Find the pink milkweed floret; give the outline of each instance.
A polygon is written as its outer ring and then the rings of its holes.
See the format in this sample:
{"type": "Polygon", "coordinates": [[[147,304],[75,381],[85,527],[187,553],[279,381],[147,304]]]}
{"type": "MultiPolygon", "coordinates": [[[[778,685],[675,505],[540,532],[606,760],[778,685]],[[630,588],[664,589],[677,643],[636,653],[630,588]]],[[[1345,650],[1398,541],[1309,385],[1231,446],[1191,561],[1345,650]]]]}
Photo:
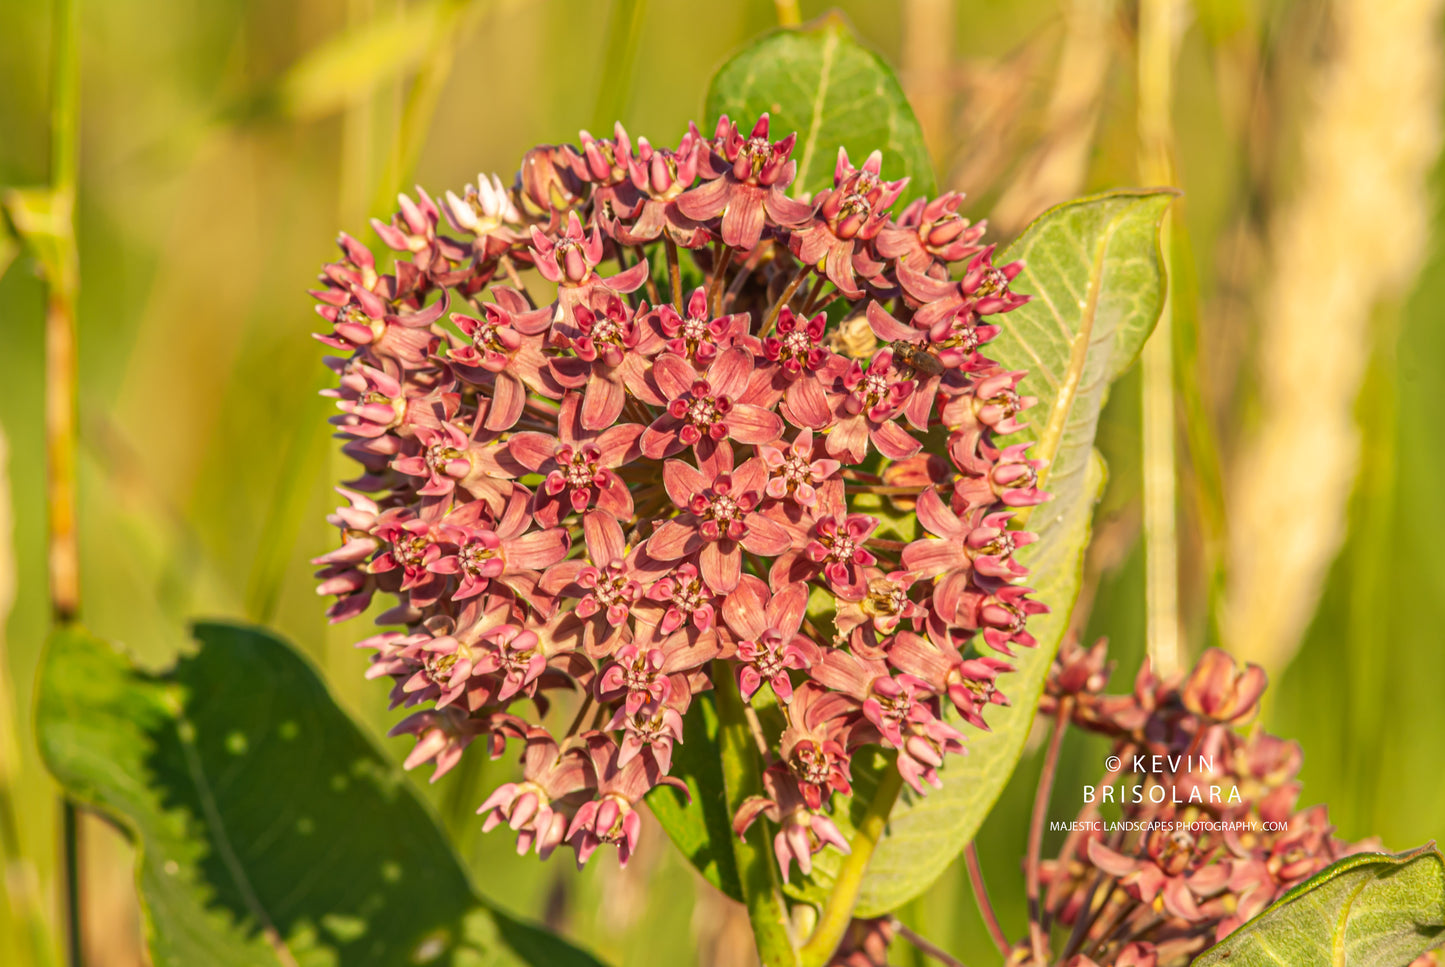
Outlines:
{"type": "MultiPolygon", "coordinates": [[[[1017,550],[1032,541],[1013,515],[1046,499],[1026,443],[1010,443],[1033,399],[1020,393],[1026,374],[1003,369],[985,355],[1006,314],[1028,299],[1010,288],[1022,265],[997,265],[953,193],[895,210],[908,179],[886,180],[878,151],[857,167],[840,151],[832,187],[798,199],[793,134],[774,141],[765,114],[746,134],[725,116],[710,139],[692,127],[674,148],[626,134],[529,150],[511,186],[486,174],[459,193],[402,195],[397,215],[372,227],[394,255],[389,269],[350,235],[314,292],[337,380],[335,432],[361,469],[332,518],[341,540],[315,561],[333,621],[360,616],[382,592],[396,599],[376,620],[386,628],[358,645],[374,651],[370,676],[392,680],[392,703],[413,710],[395,731],[417,737],[407,767],[432,761],[441,776],[479,739],[493,757],[520,741],[524,776],[495,790],[482,805],[486,829],[508,824],[523,851],[571,846],[580,865],[601,846],[615,846],[624,864],[638,844],[641,799],[671,776],[696,697],[722,685],[781,711],[782,731],[765,735],[764,792],[737,811],[739,833],[762,816],[776,824],[775,853],[785,876],[824,848],[849,849],[832,816],[860,747],[881,745],[916,795],[949,780],[947,763],[1004,697],[1014,647],[1034,645],[1026,621],[1045,607],[1031,598],[1017,550]],[[540,723],[553,693],[579,695],[571,728],[556,736],[540,723]],[[919,539],[895,541],[886,521],[919,539]]],[[[1254,690],[1218,675],[1190,698],[1223,718],[1254,690]]]]}

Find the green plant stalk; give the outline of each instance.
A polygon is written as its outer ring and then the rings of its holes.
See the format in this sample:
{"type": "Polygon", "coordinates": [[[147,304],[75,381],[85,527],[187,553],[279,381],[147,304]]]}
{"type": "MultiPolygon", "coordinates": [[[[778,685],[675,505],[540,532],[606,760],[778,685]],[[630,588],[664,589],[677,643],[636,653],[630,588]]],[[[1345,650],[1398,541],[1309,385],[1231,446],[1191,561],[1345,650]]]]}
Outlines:
{"type": "MultiPolygon", "coordinates": [[[[1148,653],[1156,673],[1168,675],[1182,666],[1178,600],[1178,558],[1172,306],[1167,289],[1158,324],[1142,353],[1143,523],[1146,559],[1146,637],[1148,653]]],[[[1144,0],[1140,3],[1138,41],[1140,169],[1146,183],[1171,184],[1173,179],[1171,121],[1174,47],[1172,22],[1175,0],[1144,0]]],[[[1171,220],[1167,213],[1160,229],[1161,251],[1171,252],[1171,220]]]]}
{"type": "Polygon", "coordinates": [[[635,64],[640,43],[641,27],[645,17],[646,0],[613,0],[604,43],[603,65],[594,112],[594,130],[602,137],[610,136],[613,124],[622,119],[629,106],[635,64]]]}
{"type": "Polygon", "coordinates": [[[1169,273],[1173,331],[1173,376],[1180,406],[1190,473],[1189,487],[1202,537],[1209,626],[1205,640],[1210,645],[1220,644],[1218,618],[1223,599],[1227,553],[1227,527],[1222,466],[1218,442],[1200,381],[1200,312],[1198,282],[1193,266],[1193,253],[1186,224],[1181,220],[1171,223],[1171,246],[1165,253],[1169,273]]]}
{"type": "Polygon", "coordinates": [[[50,593],[54,620],[61,623],[75,619],[80,599],[75,490],[76,444],[76,305],[79,277],[73,217],[77,166],[78,87],[77,30],[74,0],[55,0],[53,97],[51,116],[51,181],[47,208],[41,216],[18,219],[20,229],[38,253],[47,286],[46,321],[46,423],[50,593]]]}
{"type": "MultiPolygon", "coordinates": [[[[46,334],[46,415],[50,588],[53,620],[60,625],[75,620],[80,604],[76,492],[77,415],[77,307],[79,271],[74,219],[78,164],[79,46],[77,0],[55,0],[54,15],[51,132],[51,257],[45,268],[47,285],[46,334]]],[[[62,799],[62,848],[65,878],[67,958],[73,967],[83,964],[83,947],[80,873],[81,861],[77,808],[73,798],[62,799]]]]}
{"type": "Polygon", "coordinates": [[[836,950],[851,920],[868,863],[887,826],[888,818],[902,788],[902,778],[890,756],[882,778],[850,845],[851,851],[844,859],[813,934],[800,951],[802,967],[822,967],[836,950]]]}
{"type": "Polygon", "coordinates": [[[776,13],[779,25],[785,27],[793,27],[801,24],[801,12],[798,0],[775,0],[776,13]]]}
{"type": "Polygon", "coordinates": [[[391,210],[395,191],[399,191],[414,170],[446,82],[451,72],[456,48],[470,31],[472,20],[467,15],[471,0],[445,0],[446,6],[438,15],[430,46],[408,94],[392,153],[378,182],[372,210],[381,213],[391,210]]]}
{"type": "MultiPolygon", "coordinates": [[[[759,956],[764,967],[797,967],[799,962],[789,929],[787,912],[777,880],[776,867],[768,846],[767,820],[759,819],[747,836],[733,839],[737,869],[759,956]]],[[[728,811],[731,816],[749,795],[760,794],[762,790],[756,745],[746,718],[743,702],[731,669],[721,660],[714,663],[715,698],[719,720],[719,741],[728,811]]]]}

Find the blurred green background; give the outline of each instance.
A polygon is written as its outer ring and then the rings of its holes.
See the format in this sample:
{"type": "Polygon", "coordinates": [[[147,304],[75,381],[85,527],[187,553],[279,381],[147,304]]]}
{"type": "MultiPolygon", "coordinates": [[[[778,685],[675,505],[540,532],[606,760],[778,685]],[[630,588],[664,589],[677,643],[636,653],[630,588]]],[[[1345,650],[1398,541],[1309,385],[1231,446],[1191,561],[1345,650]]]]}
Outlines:
{"type": "MultiPolygon", "coordinates": [[[[1185,196],[1172,226],[1178,517],[1178,626],[1188,655],[1213,642],[1269,667],[1274,684],[1262,724],[1306,746],[1304,803],[1327,801],[1342,835],[1404,849],[1445,833],[1445,647],[1445,505],[1438,494],[1445,475],[1445,284],[1440,244],[1441,8],[1440,0],[859,0],[840,4],[862,36],[897,67],[927,133],[942,185],[969,193],[968,212],[1006,241],[1046,205],[1086,191],[1138,183],[1162,168],[1141,146],[1139,17],[1166,13],[1163,136],[1185,196]]],[[[779,21],[766,0],[545,0],[81,0],[80,493],[84,622],[158,666],[186,644],[189,615],[234,616],[273,625],[316,659],[341,702],[380,737],[395,719],[351,644],[365,626],[326,627],[306,560],[330,546],[331,484],[350,472],[326,433],[325,377],[307,288],[341,227],[363,237],[399,187],[458,188],[484,170],[509,176],[526,147],[608,128],[613,115],[656,142],[676,139],[700,107],[710,73],[736,46],[779,21]]],[[[58,798],[31,739],[30,686],[48,620],[45,583],[42,284],[23,255],[0,278],[0,609],[8,608],[0,650],[0,781],[18,819],[18,842],[7,841],[0,963],[27,964],[32,921],[58,951],[58,798]]],[[[618,964],[753,963],[746,917],[694,875],[657,833],[623,872],[610,856],[579,876],[568,863],[515,858],[509,836],[481,837],[472,810],[512,766],[473,758],[435,787],[422,782],[487,897],[562,930],[618,964]]],[[[1100,436],[1112,473],[1091,553],[1080,634],[1111,637],[1119,687],[1127,687],[1146,647],[1138,367],[1116,386],[1100,436]]],[[[0,187],[42,184],[47,176],[51,18],[46,2],[0,2],[0,187]]],[[[82,830],[89,964],[144,964],[128,848],[106,825],[86,818],[82,830]]],[[[1031,751],[978,843],[1008,933],[1024,925],[1019,867],[1037,763],[1031,751]]],[[[901,916],[970,964],[994,960],[959,865],[901,916]]],[[[1105,753],[1073,737],[1049,815],[1071,818],[1105,753]]],[[[398,761],[410,743],[381,740],[398,761]]]]}

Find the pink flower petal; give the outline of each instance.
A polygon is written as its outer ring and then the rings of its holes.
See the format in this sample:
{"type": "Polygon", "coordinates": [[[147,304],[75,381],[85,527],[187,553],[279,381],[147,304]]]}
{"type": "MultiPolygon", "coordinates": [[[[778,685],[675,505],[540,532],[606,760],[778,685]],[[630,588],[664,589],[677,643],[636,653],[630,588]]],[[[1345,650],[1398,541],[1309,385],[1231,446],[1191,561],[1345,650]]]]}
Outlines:
{"type": "Polygon", "coordinates": [[[917,573],[921,577],[931,577],[957,567],[968,564],[969,560],[962,544],[952,540],[936,540],[926,539],[913,542],[904,548],[901,557],[901,562],[904,568],[917,573]]]}
{"type": "Polygon", "coordinates": [[[715,395],[734,398],[740,395],[746,386],[752,370],[752,354],[747,350],[737,345],[723,352],[712,364],[708,372],[708,380],[715,395]]]}
{"type": "Polygon", "coordinates": [[[729,594],[737,587],[741,574],[742,548],[734,541],[710,541],[703,545],[700,557],[700,571],[704,580],[717,594],[729,594]]]}
{"type": "Polygon", "coordinates": [[[686,508],[694,496],[704,491],[708,485],[708,480],[696,469],[682,460],[672,459],[665,462],[663,466],[663,481],[667,494],[678,507],[686,508]]]}
{"type": "Polygon", "coordinates": [[[829,408],[827,397],[817,380],[808,375],[804,375],[790,384],[785,392],[783,410],[784,414],[793,424],[802,428],[820,428],[826,425],[832,415],[829,408]]]}
{"type": "Polygon", "coordinates": [[[866,319],[875,335],[882,341],[889,343],[899,340],[915,341],[923,334],[919,330],[902,324],[876,302],[870,302],[866,310],[866,319]]]}
{"type": "Polygon", "coordinates": [[[845,457],[848,463],[861,463],[866,455],[869,440],[865,420],[860,414],[839,421],[825,439],[827,451],[831,456],[845,457]]]}
{"type": "Polygon", "coordinates": [[[653,365],[653,375],[665,397],[670,400],[683,396],[689,392],[693,383],[697,378],[697,374],[684,358],[671,353],[664,353],[655,359],[653,365]]]}
{"type": "Polygon", "coordinates": [[[510,373],[503,372],[496,375],[492,399],[484,423],[485,429],[495,431],[507,430],[514,426],[521,415],[526,399],[526,388],[520,378],[510,373]]]}
{"type": "Polygon", "coordinates": [[[760,457],[752,457],[732,472],[733,495],[757,494],[762,491],[768,478],[768,474],[765,462],[760,457]]]}
{"type": "Polygon", "coordinates": [[[648,539],[646,545],[647,553],[658,560],[665,561],[676,560],[697,550],[702,542],[695,529],[672,520],[663,522],[648,539]]]}
{"type": "Polygon", "coordinates": [[[776,440],[783,430],[783,422],[777,415],[757,405],[738,403],[733,406],[725,420],[732,438],[742,443],[755,444],[767,443],[776,440]]]}
{"type": "Polygon", "coordinates": [[[581,420],[583,427],[589,430],[603,430],[615,424],[622,411],[626,398],[621,379],[611,372],[602,372],[599,364],[594,364],[594,369],[587,383],[585,396],[581,412],[581,420]]]}
{"type": "Polygon", "coordinates": [[[721,232],[724,243],[734,249],[753,249],[760,240],[765,220],[762,190],[745,185],[733,185],[722,219],[721,232]]]}
{"type": "Polygon", "coordinates": [[[601,464],[606,467],[615,468],[629,462],[640,454],[638,442],[645,428],[639,424],[629,423],[611,427],[600,434],[596,440],[601,456],[601,464]]]}
{"type": "Polygon", "coordinates": [[[665,413],[644,430],[640,438],[640,448],[644,456],[654,460],[664,459],[686,449],[686,445],[681,441],[679,431],[683,425],[681,421],[665,413]]]}
{"type": "Polygon", "coordinates": [[[920,523],[932,534],[961,543],[968,535],[969,531],[946,504],[935,490],[930,487],[922,492],[917,502],[916,511],[920,523]]]}
{"type": "Polygon", "coordinates": [[[775,593],[767,609],[767,623],[785,637],[797,632],[806,609],[809,594],[807,586],[801,583],[791,583],[775,593]]]}
{"type": "Polygon", "coordinates": [[[769,628],[764,614],[768,603],[768,588],[760,578],[750,575],[742,575],[735,590],[725,598],[722,607],[723,617],[728,626],[742,638],[755,640],[763,635],[769,628]]]}
{"type": "Polygon", "coordinates": [[[728,185],[725,179],[720,178],[705,183],[684,193],[676,199],[676,208],[689,218],[699,220],[706,220],[715,217],[722,212],[728,197],[728,185]]]}
{"type": "Polygon", "coordinates": [[[1087,848],[1090,861],[1101,870],[1115,877],[1123,877],[1135,871],[1138,867],[1138,861],[1124,856],[1095,840],[1089,840],[1087,848]]]}
{"type": "Polygon", "coordinates": [[[890,420],[880,424],[871,434],[872,442],[883,455],[893,460],[905,459],[918,453],[922,448],[922,443],[911,436],[894,422],[890,420]]]}
{"type": "Polygon", "coordinates": [[[626,545],[623,531],[619,522],[611,513],[601,510],[587,512],[583,517],[584,539],[589,557],[595,565],[603,567],[614,561],[621,561],[626,555],[626,545]]]}
{"type": "Polygon", "coordinates": [[[513,539],[506,544],[505,553],[508,564],[513,568],[538,569],[548,567],[561,561],[566,555],[570,547],[570,540],[564,528],[553,528],[548,530],[533,532],[513,539]]]}
{"type": "Polygon", "coordinates": [[[620,478],[610,471],[605,471],[607,477],[604,483],[598,487],[595,503],[598,508],[609,512],[620,520],[632,519],[634,512],[634,506],[631,493],[620,478]]]}
{"type": "Polygon", "coordinates": [[[771,519],[760,514],[751,514],[744,518],[749,531],[742,539],[742,544],[749,552],[766,557],[773,557],[792,547],[792,537],[786,528],[771,519]]]}
{"type": "Polygon", "coordinates": [[[537,471],[541,465],[552,457],[558,445],[557,439],[539,432],[525,431],[513,435],[504,446],[511,457],[530,471],[537,471]]]}

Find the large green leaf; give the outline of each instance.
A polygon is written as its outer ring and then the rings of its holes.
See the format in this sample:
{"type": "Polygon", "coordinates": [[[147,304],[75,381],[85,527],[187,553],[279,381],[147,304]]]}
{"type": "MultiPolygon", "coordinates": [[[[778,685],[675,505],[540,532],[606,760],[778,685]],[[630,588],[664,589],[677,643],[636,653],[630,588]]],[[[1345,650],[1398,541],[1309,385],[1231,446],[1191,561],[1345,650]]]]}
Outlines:
{"type": "Polygon", "coordinates": [[[1402,854],[1362,854],[1344,858],[1293,889],[1230,936],[1195,959],[1194,967],[1226,964],[1230,967],[1293,967],[1306,964],[1324,967],[1404,967],[1424,952],[1445,945],[1445,859],[1433,843],[1402,854]]]}
{"type": "Polygon", "coordinates": [[[335,704],[312,668],[283,641],[255,628],[203,623],[195,629],[203,647],[160,676],[143,673],[112,647],[78,628],[62,628],[51,637],[41,670],[37,700],[38,738],[46,763],[71,795],[117,822],[133,838],[139,853],[138,879],[152,961],[159,967],[290,965],[556,965],[595,967],[597,960],[545,931],[509,918],[478,898],[435,822],[401,776],[335,704]]]}
{"type": "MultiPolygon", "coordinates": [[[[999,319],[1004,329],[988,350],[1005,368],[1029,371],[1021,390],[1039,398],[1032,427],[1009,440],[1033,439],[1031,455],[1046,462],[1042,485],[1055,496],[1027,521],[1040,540],[1020,553],[1038,598],[1053,610],[1029,620],[1039,647],[1017,651],[1016,672],[1000,682],[1013,704],[989,711],[990,733],[971,732],[968,754],[946,764],[943,788],[919,797],[906,789],[892,812],[886,834],[873,855],[859,893],[857,916],[876,916],[895,909],[929,887],[973,837],[1009,779],[1022,752],[1046,674],[1068,624],[1079,586],[1093,507],[1102,490],[1105,470],[1092,445],[1109,384],[1134,360],[1158,319],[1165,283],[1158,242],[1158,226],[1174,192],[1167,190],[1130,190],[1102,194],[1057,206],[1038,218],[998,260],[1026,262],[1012,289],[1034,296],[1031,302],[999,319]]],[[[855,759],[853,800],[836,817],[846,836],[863,813],[878,783],[880,756],[870,761],[855,759]]],[[[827,850],[817,858],[815,873],[794,895],[817,901],[827,894],[840,861],[827,850]]]]}
{"type": "Polygon", "coordinates": [[[862,45],[841,15],[830,14],[801,28],[781,28],[765,35],[729,59],[712,78],[704,111],[711,122],[725,112],[746,132],[761,113],[770,113],[770,134],[776,139],[796,130],[799,139],[793,155],[799,167],[793,190],[811,192],[831,186],[839,146],[845,147],[856,166],[875,148],[883,153],[883,175],[891,180],[906,176],[912,178],[903,198],[907,199],[934,192],[934,178],[922,130],[894,74],[882,59],[862,45]]]}

